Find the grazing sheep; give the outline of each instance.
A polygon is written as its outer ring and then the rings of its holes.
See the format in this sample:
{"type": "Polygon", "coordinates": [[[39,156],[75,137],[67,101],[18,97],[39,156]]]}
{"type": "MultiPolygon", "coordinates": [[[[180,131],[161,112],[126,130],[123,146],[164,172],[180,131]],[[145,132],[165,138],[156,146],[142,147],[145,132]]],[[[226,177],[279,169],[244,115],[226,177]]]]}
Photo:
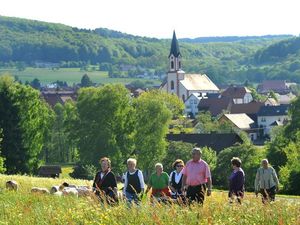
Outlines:
{"type": "Polygon", "coordinates": [[[33,187],[31,190],[31,193],[48,194],[50,193],[48,189],[46,188],[33,187]]]}
{"type": "Polygon", "coordinates": [[[65,196],[69,196],[67,195],[78,197],[78,192],[76,188],[70,187],[72,188],[67,187],[63,189],[62,192],[62,194],[65,196]]]}
{"type": "Polygon", "coordinates": [[[60,186],[52,186],[50,190],[50,194],[53,194],[59,191],[60,191],[60,186]]]}
{"type": "Polygon", "coordinates": [[[18,186],[19,186],[17,182],[13,180],[10,180],[6,182],[6,189],[16,191],[18,191],[18,186]]]}
{"type": "Polygon", "coordinates": [[[78,196],[80,197],[89,196],[93,194],[93,191],[91,187],[85,186],[78,186],[77,190],[78,192],[78,196]]]}
{"type": "Polygon", "coordinates": [[[62,185],[62,186],[70,188],[77,188],[77,186],[73,184],[70,184],[66,182],[65,181],[62,185]]]}

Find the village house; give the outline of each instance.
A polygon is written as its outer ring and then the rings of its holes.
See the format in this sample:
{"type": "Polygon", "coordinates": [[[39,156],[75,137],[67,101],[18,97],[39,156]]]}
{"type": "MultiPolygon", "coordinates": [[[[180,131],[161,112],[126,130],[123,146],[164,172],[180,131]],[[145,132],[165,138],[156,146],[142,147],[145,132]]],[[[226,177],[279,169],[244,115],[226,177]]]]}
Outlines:
{"type": "Polygon", "coordinates": [[[203,99],[207,98],[206,94],[198,93],[192,93],[185,102],[185,114],[191,117],[192,118],[196,117],[195,116],[198,112],[198,106],[201,99],[203,99]]]}
{"type": "Polygon", "coordinates": [[[224,114],[219,118],[219,122],[221,123],[228,122],[232,125],[234,131],[238,134],[239,134],[243,131],[246,132],[250,140],[253,141],[257,139],[257,129],[255,129],[255,121],[253,120],[244,113],[241,113],[237,114],[224,114]]]}
{"type": "Polygon", "coordinates": [[[263,129],[263,136],[269,136],[271,131],[274,126],[279,126],[283,125],[287,123],[289,119],[288,113],[288,109],[289,105],[279,105],[277,106],[262,106],[257,114],[257,123],[258,127],[263,129]]]}
{"type": "Polygon", "coordinates": [[[198,105],[198,110],[199,112],[203,111],[207,112],[208,111],[213,116],[211,117],[216,117],[222,113],[226,112],[230,112],[232,105],[234,105],[234,103],[232,99],[225,97],[221,98],[207,98],[201,99],[198,105]]]}
{"type": "Polygon", "coordinates": [[[253,99],[251,92],[247,87],[240,87],[231,85],[231,86],[226,89],[226,90],[221,93],[221,97],[223,97],[232,98],[235,105],[236,104],[245,104],[249,103],[254,100],[253,99]]]}
{"type": "Polygon", "coordinates": [[[265,80],[267,81],[263,81],[257,88],[257,92],[261,94],[267,94],[271,92],[272,91],[279,94],[286,94],[290,92],[289,86],[287,82],[283,80],[265,80]]]}
{"type": "Polygon", "coordinates": [[[181,53],[180,53],[178,41],[176,37],[175,31],[174,30],[170,53],[168,59],[169,57],[169,70],[167,74],[167,78],[165,82],[161,86],[162,89],[169,93],[177,95],[184,103],[190,95],[194,93],[200,93],[204,94],[209,93],[219,93],[219,88],[211,81],[207,75],[203,74],[186,74],[182,69],[181,53]]]}
{"type": "Polygon", "coordinates": [[[42,91],[41,94],[42,98],[53,108],[57,103],[64,105],[66,101],[76,101],[77,97],[77,93],[73,91],[42,91]]]}

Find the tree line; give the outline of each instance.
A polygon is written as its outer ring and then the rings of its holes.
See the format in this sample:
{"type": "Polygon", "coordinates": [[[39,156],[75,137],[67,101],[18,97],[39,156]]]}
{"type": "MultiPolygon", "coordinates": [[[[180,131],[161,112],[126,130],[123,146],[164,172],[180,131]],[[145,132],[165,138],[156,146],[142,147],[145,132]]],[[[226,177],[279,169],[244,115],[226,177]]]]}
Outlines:
{"type": "MultiPolygon", "coordinates": [[[[109,71],[110,77],[120,77],[124,76],[121,65],[129,65],[133,67],[124,73],[128,76],[133,76],[145,70],[163,74],[167,71],[167,58],[170,47],[170,40],[163,40],[152,38],[139,37],[105,29],[90,30],[73,28],[64,25],[0,16],[0,66],[8,66],[13,65],[24,67],[23,63],[28,66],[34,66],[35,61],[53,62],[65,67],[84,67],[89,64],[98,65],[100,70],[109,71]]],[[[183,59],[184,70],[189,73],[207,73],[216,84],[249,81],[255,83],[268,79],[285,79],[300,82],[299,63],[299,38],[289,38],[289,36],[274,36],[270,37],[260,37],[231,42],[220,41],[216,42],[201,43],[197,42],[193,43],[189,40],[180,40],[180,46],[183,59]],[[278,63],[274,67],[274,61],[278,63]]]]}

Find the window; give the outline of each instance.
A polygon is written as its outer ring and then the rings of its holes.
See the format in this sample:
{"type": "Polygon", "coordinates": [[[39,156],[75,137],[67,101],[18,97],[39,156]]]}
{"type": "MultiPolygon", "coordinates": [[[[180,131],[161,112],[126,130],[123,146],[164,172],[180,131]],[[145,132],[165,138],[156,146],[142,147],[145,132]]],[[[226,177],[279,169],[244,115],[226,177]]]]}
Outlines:
{"type": "Polygon", "coordinates": [[[181,61],[179,61],[179,69],[181,69],[181,61]]]}
{"type": "Polygon", "coordinates": [[[266,122],[266,120],[263,116],[261,119],[261,122],[266,122]]]}
{"type": "Polygon", "coordinates": [[[197,104],[197,100],[194,100],[194,104],[197,104]]]}
{"type": "Polygon", "coordinates": [[[171,81],[171,90],[174,90],[174,81],[171,81]]]}
{"type": "Polygon", "coordinates": [[[174,61],[171,61],[171,69],[174,69],[174,61]]]}
{"type": "Polygon", "coordinates": [[[185,101],[185,95],[182,95],[182,100],[185,101]]]}

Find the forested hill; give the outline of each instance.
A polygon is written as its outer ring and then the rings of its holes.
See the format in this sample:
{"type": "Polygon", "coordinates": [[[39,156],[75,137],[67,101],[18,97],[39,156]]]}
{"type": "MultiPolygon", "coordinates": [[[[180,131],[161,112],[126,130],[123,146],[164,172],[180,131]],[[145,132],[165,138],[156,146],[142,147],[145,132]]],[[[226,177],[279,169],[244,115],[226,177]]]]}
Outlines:
{"type": "MultiPolygon", "coordinates": [[[[93,30],[80,29],[64,25],[23,19],[6,17],[0,16],[0,66],[6,65],[10,62],[24,62],[30,65],[36,61],[41,61],[59,63],[64,65],[99,64],[102,70],[115,70],[116,77],[121,65],[130,65],[133,70],[145,70],[158,73],[164,73],[167,69],[167,60],[171,40],[141,37],[101,28],[93,30]]],[[[280,66],[274,71],[270,64],[262,66],[258,61],[258,54],[267,51],[268,47],[281,41],[291,41],[288,35],[281,36],[269,36],[245,38],[236,39],[229,42],[230,37],[211,38],[206,40],[198,41],[202,38],[193,40],[187,39],[180,40],[180,47],[183,58],[183,68],[187,72],[207,73],[216,83],[241,82],[247,80],[251,82],[258,82],[263,79],[288,77],[291,81],[300,80],[297,70],[293,71],[288,71],[288,64],[284,68],[280,66]]],[[[138,72],[136,71],[130,71],[131,76],[138,72]]]]}

